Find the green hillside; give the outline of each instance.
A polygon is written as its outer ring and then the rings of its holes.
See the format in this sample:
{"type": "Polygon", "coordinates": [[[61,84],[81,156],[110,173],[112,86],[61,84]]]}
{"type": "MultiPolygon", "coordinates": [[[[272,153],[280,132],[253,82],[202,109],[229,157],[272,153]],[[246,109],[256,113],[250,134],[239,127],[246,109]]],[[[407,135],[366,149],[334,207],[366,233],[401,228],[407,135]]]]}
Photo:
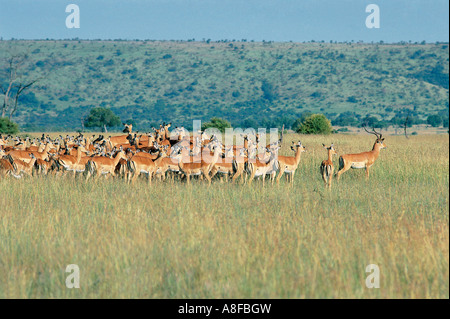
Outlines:
{"type": "Polygon", "coordinates": [[[362,44],[310,43],[202,42],[149,41],[145,42],[113,41],[0,41],[0,59],[14,53],[29,53],[25,77],[33,78],[42,73],[45,77],[22,96],[20,108],[13,118],[23,129],[56,130],[79,129],[83,118],[93,106],[111,107],[124,121],[133,120],[141,131],[165,120],[190,128],[193,119],[209,120],[213,116],[226,118],[235,126],[245,127],[280,126],[284,122],[288,127],[305,111],[325,113],[335,124],[351,116],[359,122],[364,116],[373,115],[380,120],[390,121],[394,116],[401,117],[408,108],[414,118],[424,120],[429,114],[448,114],[449,84],[449,53],[447,44],[362,44]]]}

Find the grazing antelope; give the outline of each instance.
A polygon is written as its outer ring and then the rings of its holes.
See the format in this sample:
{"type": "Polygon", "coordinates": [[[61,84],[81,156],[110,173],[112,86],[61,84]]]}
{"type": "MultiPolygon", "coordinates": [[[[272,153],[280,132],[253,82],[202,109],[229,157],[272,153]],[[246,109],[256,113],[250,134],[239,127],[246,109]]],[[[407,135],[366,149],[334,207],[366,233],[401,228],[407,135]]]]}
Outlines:
{"type": "Polygon", "coordinates": [[[376,132],[374,128],[372,130],[373,132],[368,131],[364,126],[365,131],[370,134],[376,135],[377,138],[375,142],[371,151],[354,154],[346,154],[339,157],[339,170],[336,175],[338,180],[340,179],[340,176],[351,168],[356,169],[365,168],[366,172],[366,178],[369,179],[369,170],[379,156],[380,150],[388,147],[384,144],[384,140],[381,133],[376,132]]]}
{"type": "Polygon", "coordinates": [[[279,167],[279,172],[277,178],[277,185],[285,172],[290,178],[291,186],[293,185],[295,172],[298,167],[301,157],[301,153],[306,152],[306,149],[299,140],[297,144],[293,141],[291,146],[291,150],[294,151],[295,155],[294,157],[286,156],[278,156],[277,163],[278,169],[279,167]]]}
{"type": "Polygon", "coordinates": [[[323,146],[326,150],[327,148],[328,155],[328,159],[323,161],[321,164],[320,169],[322,177],[326,187],[330,188],[331,189],[333,173],[334,171],[334,167],[332,159],[332,156],[337,154],[333,144],[332,143],[330,147],[326,147],[324,143],[323,146]]]}

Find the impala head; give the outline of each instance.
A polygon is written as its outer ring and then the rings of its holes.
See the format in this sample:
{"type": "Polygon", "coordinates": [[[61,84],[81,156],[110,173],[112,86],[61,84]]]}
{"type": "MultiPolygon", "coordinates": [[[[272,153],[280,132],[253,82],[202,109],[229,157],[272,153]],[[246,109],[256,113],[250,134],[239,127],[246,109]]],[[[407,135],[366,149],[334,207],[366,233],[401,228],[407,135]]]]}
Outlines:
{"type": "Polygon", "coordinates": [[[306,147],[302,145],[301,141],[298,141],[296,144],[293,140],[292,143],[291,148],[295,153],[296,149],[301,152],[306,152],[306,147]]]}
{"type": "Polygon", "coordinates": [[[332,146],[328,147],[324,144],[322,144],[324,148],[328,150],[331,154],[331,155],[335,155],[337,154],[336,150],[334,146],[334,144],[332,144],[330,145],[332,146]]]}
{"type": "Polygon", "coordinates": [[[375,135],[377,137],[376,141],[374,145],[374,148],[377,147],[380,149],[388,148],[384,142],[384,138],[383,138],[381,133],[377,132],[376,132],[374,128],[372,128],[372,132],[367,130],[365,126],[363,128],[367,133],[375,135]]]}

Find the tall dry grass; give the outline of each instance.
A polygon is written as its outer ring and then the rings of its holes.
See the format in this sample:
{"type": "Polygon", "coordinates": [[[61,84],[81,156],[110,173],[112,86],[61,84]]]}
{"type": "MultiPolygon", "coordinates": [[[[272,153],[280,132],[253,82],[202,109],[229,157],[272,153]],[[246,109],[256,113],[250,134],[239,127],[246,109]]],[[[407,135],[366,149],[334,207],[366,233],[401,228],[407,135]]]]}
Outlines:
{"type": "MultiPolygon", "coordinates": [[[[0,298],[348,298],[449,298],[449,136],[414,136],[409,139],[399,136],[386,136],[387,150],[383,150],[372,170],[370,180],[366,181],[363,169],[348,171],[330,192],[324,188],[319,173],[319,164],[327,155],[321,144],[335,143],[339,153],[370,150],[374,141],[372,136],[333,135],[328,137],[302,135],[301,139],[308,151],[302,157],[293,188],[283,179],[279,187],[257,182],[250,186],[229,184],[216,179],[210,188],[201,181],[194,181],[189,187],[183,182],[154,183],[150,188],[144,180],[131,187],[122,180],[104,180],[84,182],[82,178],[73,179],[43,178],[0,180],[0,298]],[[67,264],[78,264],[81,275],[81,289],[69,289],[65,287],[67,264]],[[365,267],[370,264],[380,265],[380,289],[367,289],[365,267]]],[[[288,144],[299,136],[288,134],[283,152],[289,155],[288,144]]]]}

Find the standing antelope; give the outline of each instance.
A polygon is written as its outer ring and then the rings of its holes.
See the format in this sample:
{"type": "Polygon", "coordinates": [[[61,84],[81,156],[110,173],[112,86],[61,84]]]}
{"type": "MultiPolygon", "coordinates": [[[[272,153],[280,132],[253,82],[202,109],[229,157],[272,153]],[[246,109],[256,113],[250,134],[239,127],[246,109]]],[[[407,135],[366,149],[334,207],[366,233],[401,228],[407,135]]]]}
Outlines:
{"type": "Polygon", "coordinates": [[[278,156],[278,160],[279,172],[277,178],[277,185],[285,172],[290,178],[291,185],[293,185],[294,178],[295,172],[298,167],[300,160],[302,152],[306,152],[306,149],[299,140],[296,144],[293,140],[291,148],[295,153],[295,157],[285,156],[278,156]]]}
{"type": "Polygon", "coordinates": [[[369,170],[379,156],[380,150],[387,147],[384,143],[384,138],[382,138],[382,134],[377,132],[372,128],[373,132],[368,131],[364,126],[365,131],[370,134],[376,135],[377,138],[373,146],[372,151],[364,152],[356,154],[346,154],[339,157],[339,170],[337,174],[336,174],[339,181],[341,175],[345,172],[351,168],[355,169],[364,168],[366,169],[366,178],[369,179],[369,170]]]}
{"type": "Polygon", "coordinates": [[[22,160],[18,159],[14,159],[14,161],[12,164],[15,170],[17,175],[23,172],[24,173],[29,176],[32,176],[32,173],[34,165],[36,161],[36,158],[33,153],[29,153],[29,157],[31,158],[31,162],[26,162],[22,160]]]}
{"type": "Polygon", "coordinates": [[[86,164],[86,170],[85,168],[86,176],[87,181],[96,171],[96,175],[97,179],[101,175],[109,174],[105,176],[107,177],[111,176],[115,177],[115,169],[121,158],[122,159],[127,159],[122,149],[120,149],[114,158],[110,158],[105,156],[94,156],[89,159],[86,164]]]}
{"type": "Polygon", "coordinates": [[[208,154],[203,154],[208,152],[202,152],[202,157],[200,162],[192,162],[184,163],[181,157],[178,165],[182,174],[186,176],[187,181],[188,185],[190,181],[190,176],[200,175],[205,177],[210,186],[211,182],[210,172],[215,163],[217,162],[222,150],[217,144],[214,148],[214,152],[212,156],[208,154]]]}
{"type": "Polygon", "coordinates": [[[330,189],[331,189],[333,173],[334,171],[334,167],[332,159],[332,156],[337,154],[333,144],[332,143],[330,147],[326,147],[324,143],[323,146],[328,152],[328,159],[323,161],[321,164],[320,169],[322,177],[326,186],[330,189]]]}
{"type": "MultiPolygon", "coordinates": [[[[253,160],[249,159],[247,165],[247,170],[250,175],[248,183],[250,185],[255,177],[262,176],[262,182],[264,187],[265,182],[265,178],[267,174],[271,174],[275,168],[277,159],[277,153],[278,149],[272,150],[266,149],[270,154],[269,160],[265,161],[260,160],[257,158],[253,160]]],[[[274,178],[272,174],[272,184],[274,178]]]]}
{"type": "Polygon", "coordinates": [[[15,170],[13,166],[8,159],[4,158],[0,158],[0,177],[4,177],[3,178],[9,175],[11,175],[17,178],[18,178],[22,177],[16,174],[15,175],[15,170]]]}

